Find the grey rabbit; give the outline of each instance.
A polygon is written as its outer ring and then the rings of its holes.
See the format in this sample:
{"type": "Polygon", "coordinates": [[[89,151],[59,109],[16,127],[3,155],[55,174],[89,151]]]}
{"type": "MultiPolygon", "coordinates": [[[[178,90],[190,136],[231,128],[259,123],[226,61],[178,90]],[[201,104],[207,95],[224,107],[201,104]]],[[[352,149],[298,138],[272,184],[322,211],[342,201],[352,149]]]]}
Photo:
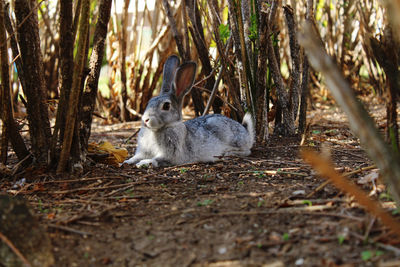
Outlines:
{"type": "Polygon", "coordinates": [[[190,91],[193,85],[197,66],[195,62],[186,62],[179,66],[179,58],[173,54],[167,60],[164,66],[162,87],[159,95],[150,99],[142,118],[141,128],[138,137],[138,143],[135,155],[123,163],[134,164],[138,167],[150,164],[154,167],[177,165],[198,162],[213,162],[221,156],[248,156],[255,138],[252,116],[248,112],[244,117],[242,124],[220,114],[215,114],[203,116],[184,122],[182,120],[182,108],[184,96],[190,91]]]}

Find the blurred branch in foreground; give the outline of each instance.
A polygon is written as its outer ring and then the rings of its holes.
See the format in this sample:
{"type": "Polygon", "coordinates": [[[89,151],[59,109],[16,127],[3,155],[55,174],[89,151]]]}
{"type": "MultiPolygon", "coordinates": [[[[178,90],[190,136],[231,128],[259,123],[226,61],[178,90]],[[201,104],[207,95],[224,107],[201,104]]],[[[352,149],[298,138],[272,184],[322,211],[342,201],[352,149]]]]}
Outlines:
{"type": "Polygon", "coordinates": [[[325,77],[326,83],[335,99],[347,115],[351,129],[359,138],[363,147],[380,170],[382,177],[389,186],[398,207],[400,207],[400,168],[398,155],[386,144],[375,126],[374,122],[356,97],[354,92],[343,77],[336,65],[328,55],[319,42],[313,31],[312,26],[308,23],[303,24],[303,32],[299,36],[299,42],[304,47],[310,63],[316,70],[321,72],[325,77]]]}

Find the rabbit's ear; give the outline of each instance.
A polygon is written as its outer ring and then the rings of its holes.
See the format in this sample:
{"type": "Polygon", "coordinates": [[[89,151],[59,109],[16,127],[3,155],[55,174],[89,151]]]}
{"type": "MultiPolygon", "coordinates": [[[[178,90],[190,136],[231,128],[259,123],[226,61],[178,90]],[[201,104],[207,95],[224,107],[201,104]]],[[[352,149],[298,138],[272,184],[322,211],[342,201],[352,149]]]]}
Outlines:
{"type": "Polygon", "coordinates": [[[172,88],[173,81],[175,76],[176,69],[178,68],[180,62],[179,58],[175,55],[171,55],[166,61],[164,65],[163,74],[163,79],[162,86],[160,94],[164,94],[169,92],[172,88]]]}
{"type": "Polygon", "coordinates": [[[189,92],[193,85],[196,72],[196,68],[197,66],[195,62],[187,62],[183,64],[177,69],[175,76],[175,93],[179,101],[181,101],[185,95],[189,92]]]}

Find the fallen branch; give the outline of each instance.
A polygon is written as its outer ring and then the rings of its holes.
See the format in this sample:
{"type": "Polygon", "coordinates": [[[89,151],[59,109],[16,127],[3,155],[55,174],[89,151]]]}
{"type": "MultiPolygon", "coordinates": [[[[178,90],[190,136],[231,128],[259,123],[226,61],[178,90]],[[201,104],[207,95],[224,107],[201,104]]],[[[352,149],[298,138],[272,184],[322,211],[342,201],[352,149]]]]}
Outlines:
{"type": "Polygon", "coordinates": [[[48,227],[69,232],[77,234],[84,236],[89,236],[94,234],[87,232],[78,230],[65,226],[53,224],[47,224],[48,227]]]}

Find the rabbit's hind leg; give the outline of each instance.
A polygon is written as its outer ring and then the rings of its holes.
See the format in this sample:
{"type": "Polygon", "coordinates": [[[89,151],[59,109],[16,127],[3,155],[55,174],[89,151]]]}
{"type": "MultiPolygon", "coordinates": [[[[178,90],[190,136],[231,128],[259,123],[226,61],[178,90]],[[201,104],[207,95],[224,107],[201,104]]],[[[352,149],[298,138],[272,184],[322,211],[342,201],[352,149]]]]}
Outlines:
{"type": "Polygon", "coordinates": [[[233,148],[230,150],[228,150],[224,152],[223,156],[242,156],[242,157],[250,155],[251,153],[250,149],[243,149],[233,148]]]}

